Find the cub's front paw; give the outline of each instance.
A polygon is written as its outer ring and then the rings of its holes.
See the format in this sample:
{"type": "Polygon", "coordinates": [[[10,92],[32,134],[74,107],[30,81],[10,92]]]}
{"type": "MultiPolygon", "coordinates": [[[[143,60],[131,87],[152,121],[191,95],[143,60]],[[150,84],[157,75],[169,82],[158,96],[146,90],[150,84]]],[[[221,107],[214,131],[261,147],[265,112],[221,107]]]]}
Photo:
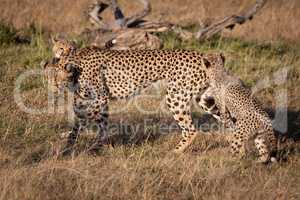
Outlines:
{"type": "Polygon", "coordinates": [[[70,133],[70,131],[66,131],[66,132],[59,133],[61,134],[59,135],[61,139],[65,139],[69,137],[70,133]]]}

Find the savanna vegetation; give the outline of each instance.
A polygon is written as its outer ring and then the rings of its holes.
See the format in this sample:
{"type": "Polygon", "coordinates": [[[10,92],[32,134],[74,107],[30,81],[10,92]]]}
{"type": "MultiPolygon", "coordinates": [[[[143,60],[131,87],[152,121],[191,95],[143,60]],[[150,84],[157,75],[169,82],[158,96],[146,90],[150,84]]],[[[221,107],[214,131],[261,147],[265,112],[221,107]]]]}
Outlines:
{"type": "MultiPolygon", "coordinates": [[[[157,83],[129,101],[115,101],[111,103],[110,135],[115,144],[115,148],[105,148],[97,155],[89,155],[86,150],[94,134],[82,134],[73,156],[61,158],[59,151],[66,141],[59,135],[69,129],[70,125],[68,107],[63,107],[57,112],[51,112],[30,114],[22,110],[16,101],[16,88],[20,90],[20,94],[25,105],[32,108],[48,108],[48,91],[47,84],[39,70],[41,61],[52,57],[49,36],[55,32],[55,24],[61,23],[55,12],[61,12],[69,5],[71,11],[67,12],[66,19],[58,29],[70,33],[70,37],[76,40],[81,47],[87,45],[84,39],[71,32],[73,26],[79,27],[72,11],[78,9],[86,1],[78,1],[74,4],[68,1],[54,1],[50,4],[34,1],[4,1],[0,9],[7,8],[0,15],[3,19],[0,25],[0,193],[0,199],[300,199],[300,173],[299,144],[295,144],[294,148],[288,151],[282,151],[281,160],[276,164],[264,165],[255,163],[255,153],[251,152],[245,159],[241,160],[232,157],[229,153],[229,148],[225,139],[226,135],[219,132],[217,122],[203,113],[196,105],[193,114],[196,123],[205,133],[199,135],[191,147],[183,155],[176,155],[172,153],[173,146],[179,141],[180,133],[164,103],[164,82],[157,83]],[[12,11],[19,11],[26,2],[23,16],[41,19],[34,24],[25,24],[19,16],[13,17],[12,11]],[[36,70],[38,73],[25,79],[19,87],[15,86],[19,77],[30,70],[36,70]],[[40,4],[39,8],[33,9],[36,4],[40,4]],[[50,20],[45,20],[40,12],[50,20]],[[53,11],[43,12],[46,8],[53,11]],[[57,17],[57,21],[51,20],[57,17]]],[[[246,85],[253,88],[256,96],[274,118],[278,109],[278,95],[287,94],[287,134],[295,138],[300,134],[300,44],[296,36],[298,31],[293,24],[286,35],[281,25],[278,29],[272,27],[273,17],[269,29],[271,33],[254,31],[252,37],[247,38],[250,29],[259,30],[263,26],[252,24],[247,25],[228,35],[220,35],[208,41],[200,42],[193,39],[184,42],[175,34],[171,32],[157,34],[163,41],[163,49],[192,49],[203,52],[223,52],[226,57],[226,68],[244,81],[246,85]],[[278,81],[279,75],[285,73],[281,70],[287,70],[287,77],[282,81],[278,81]]],[[[284,7],[289,6],[296,16],[299,12],[298,1],[285,1],[284,7]]],[[[173,3],[177,14],[188,8],[176,9],[183,3],[173,3]]],[[[153,0],[154,16],[158,16],[158,5],[153,0]]],[[[271,10],[280,5],[277,1],[266,8],[271,10]]],[[[188,30],[196,30],[195,26],[191,26],[182,22],[188,30]]],[[[161,1],[162,10],[166,9],[167,1],[161,1]]],[[[282,19],[288,19],[292,13],[286,13],[282,19]]],[[[189,19],[190,12],[180,19],[189,19]]],[[[213,7],[212,0],[204,4],[213,7]]],[[[231,1],[233,6],[237,6],[237,1],[231,1]]],[[[300,23],[296,20],[289,23],[300,23]]],[[[280,8],[280,13],[285,11],[280,8]]]]}

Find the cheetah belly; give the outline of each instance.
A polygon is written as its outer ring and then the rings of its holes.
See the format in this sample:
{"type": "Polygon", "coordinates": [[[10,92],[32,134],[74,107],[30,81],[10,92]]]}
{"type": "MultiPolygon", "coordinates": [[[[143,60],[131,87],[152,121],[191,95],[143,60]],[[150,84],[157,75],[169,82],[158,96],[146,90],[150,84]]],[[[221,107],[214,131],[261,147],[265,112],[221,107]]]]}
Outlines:
{"type": "Polygon", "coordinates": [[[162,78],[157,76],[153,73],[149,72],[144,72],[144,71],[136,73],[113,71],[115,72],[110,72],[110,74],[106,76],[106,83],[109,90],[109,93],[112,98],[127,98],[135,95],[139,93],[141,89],[145,88],[149,86],[155,82],[162,79],[162,78]]]}

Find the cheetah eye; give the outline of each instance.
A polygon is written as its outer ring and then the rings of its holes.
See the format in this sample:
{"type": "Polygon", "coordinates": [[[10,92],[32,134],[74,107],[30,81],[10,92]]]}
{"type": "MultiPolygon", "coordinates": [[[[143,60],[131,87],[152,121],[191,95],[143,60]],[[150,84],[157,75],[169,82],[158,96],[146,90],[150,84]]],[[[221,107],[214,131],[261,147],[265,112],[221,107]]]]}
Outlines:
{"type": "Polygon", "coordinates": [[[225,63],[225,57],[223,53],[220,53],[220,57],[222,61],[222,63],[225,63]]]}

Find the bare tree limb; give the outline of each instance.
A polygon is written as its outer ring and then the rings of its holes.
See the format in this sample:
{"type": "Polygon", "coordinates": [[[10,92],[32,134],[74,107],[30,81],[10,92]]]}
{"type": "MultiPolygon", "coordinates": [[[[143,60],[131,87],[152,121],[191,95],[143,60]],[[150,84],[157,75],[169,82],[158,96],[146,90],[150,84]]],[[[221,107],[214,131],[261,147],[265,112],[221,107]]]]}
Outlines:
{"type": "Polygon", "coordinates": [[[117,0],[111,0],[111,9],[114,15],[114,17],[119,28],[130,27],[134,27],[141,22],[143,21],[141,20],[151,12],[151,6],[148,0],[139,0],[144,6],[143,10],[129,17],[125,17],[120,7],[117,2],[117,0]]]}
{"type": "Polygon", "coordinates": [[[170,30],[173,25],[169,23],[157,22],[143,20],[144,17],[148,15],[151,11],[151,6],[148,0],[139,0],[144,6],[142,10],[133,15],[129,17],[125,17],[119,5],[117,0],[110,0],[109,5],[114,17],[114,21],[103,23],[102,18],[98,15],[105,9],[101,9],[101,4],[102,2],[98,0],[97,3],[92,5],[92,9],[89,13],[90,21],[96,21],[95,25],[97,25],[95,30],[88,30],[82,34],[86,35],[92,44],[99,47],[122,50],[123,49],[154,49],[161,48],[162,42],[157,36],[150,33],[157,32],[161,32],[165,31],[170,30]]]}
{"type": "Polygon", "coordinates": [[[177,34],[178,34],[181,39],[184,40],[188,40],[193,38],[194,36],[195,35],[191,32],[183,29],[179,26],[176,25],[172,26],[172,31],[177,34]]]}
{"type": "Polygon", "coordinates": [[[135,24],[140,21],[151,12],[151,6],[148,0],[140,0],[141,2],[144,6],[143,10],[139,12],[134,15],[127,18],[126,21],[126,27],[131,27],[135,24]]]}
{"type": "MultiPolygon", "coordinates": [[[[118,4],[117,0],[110,0],[109,4],[104,3],[100,0],[97,0],[96,4],[93,4],[89,12],[90,21],[96,26],[96,30],[94,31],[94,35],[98,36],[102,39],[96,41],[101,41],[101,43],[108,41],[112,41],[120,35],[119,39],[114,41],[122,41],[121,43],[123,44],[125,40],[124,38],[129,38],[130,33],[134,35],[134,31],[124,30],[125,29],[130,28],[141,29],[140,37],[137,39],[142,41],[142,38],[149,38],[143,36],[143,31],[148,33],[157,32],[161,32],[171,30],[178,34],[183,40],[187,40],[193,37],[197,38],[199,40],[203,40],[208,39],[217,34],[221,32],[225,29],[233,29],[236,24],[242,24],[249,20],[251,20],[258,11],[266,4],[267,0],[256,0],[255,4],[240,14],[236,15],[232,15],[225,18],[215,23],[210,24],[206,24],[195,34],[186,30],[185,30],[178,26],[167,23],[148,21],[142,19],[151,12],[151,6],[148,0],[139,0],[144,6],[143,10],[129,17],[125,17],[122,10],[118,4]],[[100,15],[109,5],[114,17],[114,22],[103,22],[100,15]],[[122,32],[123,29],[125,32],[122,32]]],[[[129,43],[135,43],[130,41],[129,43]]]]}
{"type": "Polygon", "coordinates": [[[144,6],[143,10],[129,17],[125,17],[125,16],[117,1],[118,0],[110,0],[110,5],[106,4],[99,0],[97,0],[97,2],[91,5],[88,12],[89,19],[92,24],[97,28],[106,29],[116,29],[127,28],[136,27],[142,23],[144,23],[143,18],[148,15],[151,11],[151,6],[148,0],[139,0],[144,6]],[[114,16],[115,21],[114,22],[110,22],[104,23],[100,15],[102,11],[106,9],[109,5],[114,16]]]}
{"type": "Polygon", "coordinates": [[[99,0],[97,1],[89,7],[89,9],[87,13],[89,17],[90,22],[95,26],[103,28],[105,27],[106,29],[108,26],[108,24],[104,23],[100,15],[108,6],[108,4],[102,2],[102,1],[99,0]]]}
{"type": "Polygon", "coordinates": [[[157,36],[153,35],[146,31],[142,29],[130,28],[132,29],[124,29],[120,31],[110,40],[109,40],[105,43],[105,47],[108,48],[116,50],[140,49],[157,49],[161,48],[162,44],[162,42],[157,36]]]}
{"type": "Polygon", "coordinates": [[[116,21],[116,23],[119,28],[123,28],[125,25],[125,17],[117,2],[117,0],[111,0],[111,9],[114,15],[114,17],[116,21]]]}
{"type": "Polygon", "coordinates": [[[252,20],[253,16],[266,4],[267,0],[257,0],[254,6],[249,9],[244,15],[245,18],[251,20],[252,20]]]}
{"type": "Polygon", "coordinates": [[[232,29],[234,28],[236,24],[242,24],[249,20],[252,20],[255,14],[266,4],[267,0],[257,0],[254,6],[253,6],[244,13],[246,14],[234,15],[230,16],[225,18],[220,21],[213,24],[207,27],[200,30],[196,33],[196,37],[198,40],[202,40],[207,39],[220,32],[224,29],[227,28],[232,29]]]}

